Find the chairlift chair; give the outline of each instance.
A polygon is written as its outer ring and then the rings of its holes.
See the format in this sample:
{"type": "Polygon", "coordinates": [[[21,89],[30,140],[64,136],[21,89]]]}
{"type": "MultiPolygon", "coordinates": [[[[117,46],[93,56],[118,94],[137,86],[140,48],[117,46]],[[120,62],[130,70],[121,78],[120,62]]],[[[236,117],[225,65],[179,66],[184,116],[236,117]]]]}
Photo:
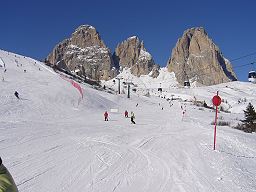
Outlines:
{"type": "Polygon", "coordinates": [[[254,83],[256,83],[256,72],[253,70],[249,72],[248,77],[248,81],[254,83]]]}

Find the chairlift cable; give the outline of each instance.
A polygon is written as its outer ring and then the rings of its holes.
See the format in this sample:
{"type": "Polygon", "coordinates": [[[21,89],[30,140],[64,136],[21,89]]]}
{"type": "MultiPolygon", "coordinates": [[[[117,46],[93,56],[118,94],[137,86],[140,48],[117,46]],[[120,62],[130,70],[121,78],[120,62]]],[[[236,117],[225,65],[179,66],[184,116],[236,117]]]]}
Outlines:
{"type": "Polygon", "coordinates": [[[240,57],[229,60],[230,62],[242,59],[253,55],[256,55],[256,52],[254,52],[241,56],[240,57]]]}

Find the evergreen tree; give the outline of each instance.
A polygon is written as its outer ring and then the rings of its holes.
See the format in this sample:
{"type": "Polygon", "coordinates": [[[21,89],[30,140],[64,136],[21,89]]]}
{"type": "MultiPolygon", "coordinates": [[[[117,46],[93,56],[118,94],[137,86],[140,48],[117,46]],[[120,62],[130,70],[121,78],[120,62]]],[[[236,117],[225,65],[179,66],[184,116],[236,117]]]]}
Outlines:
{"type": "Polygon", "coordinates": [[[245,119],[244,120],[240,120],[245,124],[243,124],[244,128],[244,131],[249,132],[255,132],[256,130],[256,113],[254,108],[252,104],[250,102],[246,108],[246,110],[244,110],[245,119]]]}

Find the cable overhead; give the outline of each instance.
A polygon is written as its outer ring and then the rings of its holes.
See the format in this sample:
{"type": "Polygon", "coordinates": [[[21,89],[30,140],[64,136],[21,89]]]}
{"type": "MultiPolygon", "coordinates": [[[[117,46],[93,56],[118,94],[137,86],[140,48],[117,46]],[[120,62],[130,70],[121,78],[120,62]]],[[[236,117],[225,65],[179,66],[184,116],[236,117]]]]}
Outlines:
{"type": "Polygon", "coordinates": [[[233,59],[230,60],[230,62],[238,60],[244,58],[254,55],[256,55],[256,52],[251,52],[253,53],[250,53],[246,55],[244,55],[240,57],[233,59]]]}
{"type": "Polygon", "coordinates": [[[252,62],[245,64],[232,67],[234,68],[238,68],[243,67],[248,65],[252,65],[252,64],[256,63],[256,61],[252,62]]]}

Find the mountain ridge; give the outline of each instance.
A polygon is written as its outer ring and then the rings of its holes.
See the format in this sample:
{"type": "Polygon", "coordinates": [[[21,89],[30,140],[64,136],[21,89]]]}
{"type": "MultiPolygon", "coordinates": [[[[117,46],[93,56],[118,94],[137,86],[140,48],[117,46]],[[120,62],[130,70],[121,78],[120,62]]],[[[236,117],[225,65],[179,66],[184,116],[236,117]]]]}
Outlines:
{"type": "MultiPolygon", "coordinates": [[[[155,63],[153,57],[146,49],[143,42],[136,36],[132,36],[117,44],[114,53],[112,54],[110,49],[105,45],[95,27],[88,25],[81,25],[74,31],[69,39],[65,39],[54,48],[52,52],[48,55],[47,60],[51,65],[56,65],[79,75],[85,78],[88,77],[97,80],[108,80],[117,76],[123,68],[130,68],[133,75],[138,76],[150,74],[155,78],[159,75],[160,66],[155,63]]],[[[177,77],[178,82],[182,85],[184,81],[189,81],[192,83],[204,85],[211,85],[236,80],[238,80],[232,68],[232,64],[224,57],[219,48],[208,36],[206,30],[202,27],[194,27],[184,31],[183,36],[179,38],[175,46],[172,50],[171,55],[166,65],[169,72],[174,72],[177,77]]]]}

